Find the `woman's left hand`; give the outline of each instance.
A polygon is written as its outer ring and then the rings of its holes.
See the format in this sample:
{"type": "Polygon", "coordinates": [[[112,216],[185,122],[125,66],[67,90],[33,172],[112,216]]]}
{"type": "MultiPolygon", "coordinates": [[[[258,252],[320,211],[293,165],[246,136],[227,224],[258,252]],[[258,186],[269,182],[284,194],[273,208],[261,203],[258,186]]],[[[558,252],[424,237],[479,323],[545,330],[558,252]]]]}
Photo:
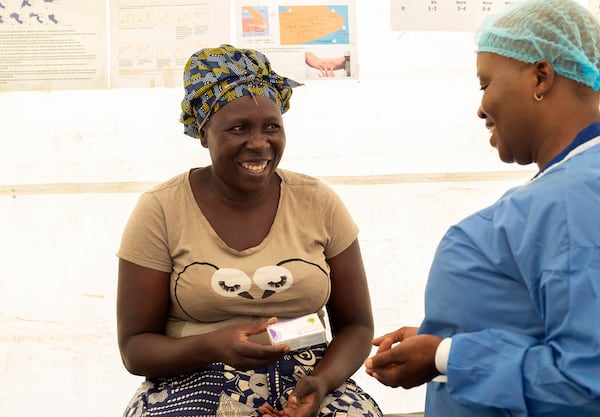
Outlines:
{"type": "Polygon", "coordinates": [[[287,406],[282,410],[276,410],[271,406],[266,404],[257,409],[265,417],[314,417],[318,416],[320,405],[326,394],[318,377],[307,376],[302,378],[298,381],[294,390],[290,395],[287,406]]]}

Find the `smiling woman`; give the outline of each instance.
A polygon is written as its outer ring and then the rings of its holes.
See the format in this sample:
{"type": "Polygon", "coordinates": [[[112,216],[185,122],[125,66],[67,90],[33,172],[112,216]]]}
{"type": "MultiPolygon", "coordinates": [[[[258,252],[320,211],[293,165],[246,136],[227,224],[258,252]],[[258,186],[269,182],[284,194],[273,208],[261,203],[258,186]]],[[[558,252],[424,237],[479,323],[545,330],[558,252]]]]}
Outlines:
{"type": "Polygon", "coordinates": [[[286,143],[282,114],[288,110],[292,89],[300,84],[274,73],[266,56],[258,52],[225,45],[196,52],[185,66],[182,122],[187,135],[197,138],[210,155],[211,165],[194,168],[154,187],[140,197],[123,233],[120,249],[117,320],[120,354],[129,372],[147,377],[126,408],[125,416],[256,416],[317,416],[341,413],[350,417],[382,416],[378,405],[349,377],[356,372],[370,351],[373,323],[368,287],[357,237],[358,229],[341,199],[321,180],[278,168],[286,143]],[[329,316],[332,341],[292,351],[287,344],[271,344],[265,329],[277,320],[302,316],[316,312],[323,322],[329,316]]]}
{"type": "MultiPolygon", "coordinates": [[[[218,180],[224,188],[219,190],[219,194],[223,193],[235,199],[233,194],[257,191],[256,198],[263,200],[270,193],[272,198],[277,198],[278,182],[273,181],[273,174],[283,155],[286,139],[280,110],[276,103],[264,96],[244,96],[228,104],[227,111],[220,111],[212,116],[199,131],[201,145],[209,149],[212,162],[211,170],[218,171],[218,180]]],[[[210,173],[198,169],[191,175],[206,176],[193,184],[200,187],[194,190],[196,195],[206,195],[216,191],[210,184],[210,173]]],[[[249,203],[248,196],[240,200],[249,203]]],[[[218,204],[220,195],[214,195],[218,204]]],[[[198,203],[202,205],[202,198],[198,203]]]]}
{"type": "Polygon", "coordinates": [[[478,115],[492,132],[490,141],[503,161],[537,165],[538,173],[526,184],[508,189],[498,200],[450,227],[441,239],[432,261],[425,293],[425,315],[418,328],[406,326],[373,340],[378,352],[366,362],[367,373],[386,385],[408,388],[427,383],[426,416],[497,417],[511,415],[538,417],[600,416],[600,329],[595,318],[600,317],[600,222],[588,220],[600,207],[600,20],[587,9],[570,0],[527,0],[518,2],[489,17],[477,33],[477,70],[483,92],[478,115]]]}

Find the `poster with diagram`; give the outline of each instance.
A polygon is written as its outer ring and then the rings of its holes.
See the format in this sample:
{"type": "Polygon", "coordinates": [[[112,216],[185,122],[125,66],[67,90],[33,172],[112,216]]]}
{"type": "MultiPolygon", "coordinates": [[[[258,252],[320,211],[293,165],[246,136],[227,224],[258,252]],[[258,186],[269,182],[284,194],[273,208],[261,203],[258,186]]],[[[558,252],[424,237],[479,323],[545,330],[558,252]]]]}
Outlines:
{"type": "Polygon", "coordinates": [[[230,5],[228,1],[218,0],[173,0],[161,2],[154,0],[112,0],[110,11],[111,33],[110,41],[111,71],[110,83],[111,87],[176,87],[181,85],[183,69],[188,58],[197,50],[217,44],[230,42],[230,5]]]}
{"type": "Polygon", "coordinates": [[[391,29],[397,31],[475,31],[486,15],[499,10],[515,1],[509,0],[390,0],[391,29]]]}
{"type": "MultiPolygon", "coordinates": [[[[391,29],[395,31],[475,31],[487,15],[495,12],[515,2],[515,0],[390,0],[391,29]]],[[[589,6],[596,14],[600,14],[598,7],[600,0],[574,0],[585,6],[589,6]]]]}
{"type": "Polygon", "coordinates": [[[356,38],[355,5],[353,1],[286,1],[282,2],[261,0],[250,1],[246,0],[236,0],[233,11],[236,33],[235,46],[257,49],[267,55],[276,71],[295,79],[350,79],[358,77],[358,64],[356,38]]]}
{"type": "Polygon", "coordinates": [[[106,88],[107,84],[106,7],[106,0],[69,1],[63,0],[0,0],[0,91],[72,89],[106,88]]]}

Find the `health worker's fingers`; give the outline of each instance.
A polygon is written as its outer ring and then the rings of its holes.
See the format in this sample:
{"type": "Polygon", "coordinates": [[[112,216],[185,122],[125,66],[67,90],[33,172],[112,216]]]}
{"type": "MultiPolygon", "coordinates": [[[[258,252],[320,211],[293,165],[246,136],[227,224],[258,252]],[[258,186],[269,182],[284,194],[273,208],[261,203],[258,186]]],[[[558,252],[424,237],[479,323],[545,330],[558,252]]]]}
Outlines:
{"type": "Polygon", "coordinates": [[[373,345],[378,346],[384,340],[390,338],[396,343],[406,339],[413,336],[417,335],[418,327],[408,326],[404,326],[392,332],[383,335],[373,339],[372,342],[373,345]]]}

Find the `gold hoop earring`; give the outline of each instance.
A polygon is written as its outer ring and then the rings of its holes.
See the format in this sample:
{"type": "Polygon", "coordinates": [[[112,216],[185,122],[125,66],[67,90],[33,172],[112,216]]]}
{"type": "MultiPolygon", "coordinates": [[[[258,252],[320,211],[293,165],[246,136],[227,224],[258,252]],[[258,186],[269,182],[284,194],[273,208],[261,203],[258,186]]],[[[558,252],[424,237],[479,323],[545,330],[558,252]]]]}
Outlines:
{"type": "Polygon", "coordinates": [[[539,96],[538,97],[537,92],[534,91],[533,98],[538,102],[542,101],[544,97],[543,95],[539,96]]]}

